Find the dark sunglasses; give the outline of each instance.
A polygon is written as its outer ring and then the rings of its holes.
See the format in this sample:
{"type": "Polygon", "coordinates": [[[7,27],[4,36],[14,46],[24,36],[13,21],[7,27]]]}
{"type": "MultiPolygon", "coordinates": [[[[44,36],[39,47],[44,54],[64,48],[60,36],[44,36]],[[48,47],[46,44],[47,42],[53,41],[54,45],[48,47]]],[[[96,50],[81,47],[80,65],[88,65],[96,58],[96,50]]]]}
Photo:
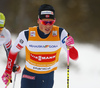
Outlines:
{"type": "Polygon", "coordinates": [[[51,21],[44,21],[40,19],[39,18],[40,22],[44,25],[47,25],[49,22],[49,25],[53,25],[55,22],[55,20],[51,21]]]}

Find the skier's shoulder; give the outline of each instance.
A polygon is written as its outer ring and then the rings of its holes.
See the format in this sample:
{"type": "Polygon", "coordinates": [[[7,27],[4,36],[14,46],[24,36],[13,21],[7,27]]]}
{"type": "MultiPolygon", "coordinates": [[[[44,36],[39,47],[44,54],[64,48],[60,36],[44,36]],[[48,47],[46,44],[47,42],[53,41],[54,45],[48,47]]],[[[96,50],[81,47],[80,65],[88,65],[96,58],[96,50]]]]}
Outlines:
{"type": "Polygon", "coordinates": [[[11,39],[11,34],[9,30],[4,27],[2,31],[2,35],[5,37],[6,41],[7,41],[11,39]]]}
{"type": "Polygon", "coordinates": [[[23,35],[22,36],[26,34],[24,33],[26,33],[30,30],[27,29],[25,30],[24,30],[20,32],[19,31],[19,35],[23,35]]]}
{"type": "Polygon", "coordinates": [[[60,33],[65,30],[64,28],[60,27],[59,28],[59,33],[60,33]]]}
{"type": "Polygon", "coordinates": [[[3,33],[2,31],[3,35],[7,36],[11,36],[11,35],[10,31],[6,28],[4,26],[3,31],[3,33]]]}
{"type": "Polygon", "coordinates": [[[63,32],[68,32],[63,28],[58,26],[59,28],[59,36],[61,36],[63,32]]]}
{"type": "Polygon", "coordinates": [[[24,38],[28,39],[29,31],[27,28],[26,30],[24,30],[19,33],[19,37],[26,37],[24,38]]]}
{"type": "Polygon", "coordinates": [[[55,25],[53,25],[53,28],[58,28],[59,29],[59,33],[60,35],[62,31],[65,30],[65,29],[59,26],[55,25]]]}
{"type": "Polygon", "coordinates": [[[26,30],[24,30],[24,34],[26,39],[28,40],[29,35],[29,31],[32,27],[32,31],[34,27],[36,30],[38,26],[33,26],[31,27],[30,27],[26,30]]]}

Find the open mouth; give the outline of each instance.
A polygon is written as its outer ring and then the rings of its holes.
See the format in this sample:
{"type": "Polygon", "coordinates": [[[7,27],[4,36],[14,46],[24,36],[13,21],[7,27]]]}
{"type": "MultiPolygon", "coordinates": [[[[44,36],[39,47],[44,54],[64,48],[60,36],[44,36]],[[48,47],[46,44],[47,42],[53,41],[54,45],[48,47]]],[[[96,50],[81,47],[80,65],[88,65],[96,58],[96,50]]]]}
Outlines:
{"type": "Polygon", "coordinates": [[[44,30],[49,31],[51,29],[46,29],[44,30]]]}

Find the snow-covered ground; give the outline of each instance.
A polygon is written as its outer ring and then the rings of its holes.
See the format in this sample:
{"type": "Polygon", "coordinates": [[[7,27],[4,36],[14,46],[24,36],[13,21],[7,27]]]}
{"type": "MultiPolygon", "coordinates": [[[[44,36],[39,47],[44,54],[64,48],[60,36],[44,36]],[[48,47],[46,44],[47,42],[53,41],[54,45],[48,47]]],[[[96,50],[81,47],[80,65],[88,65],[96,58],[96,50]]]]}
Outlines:
{"type": "MultiPolygon", "coordinates": [[[[94,45],[86,44],[82,44],[76,43],[75,46],[78,50],[79,54],[79,56],[78,60],[74,61],[70,59],[70,69],[69,67],[70,71],[69,76],[70,77],[69,79],[70,81],[69,88],[100,88],[100,47],[95,47],[94,45]]],[[[62,49],[61,51],[59,63],[58,69],[55,72],[55,78],[54,87],[52,88],[67,88],[67,67],[63,67],[65,66],[67,62],[65,61],[67,61],[66,56],[66,52],[62,49]]],[[[0,88],[5,88],[5,86],[1,79],[1,77],[5,69],[6,65],[6,56],[5,51],[2,45],[0,48],[0,88]]],[[[20,88],[20,84],[21,74],[18,74],[16,80],[15,84],[15,88],[20,88]]],[[[12,83],[7,87],[9,88],[13,88],[13,83],[12,83]]],[[[21,64],[21,68],[23,71],[24,65],[24,64],[21,64]]],[[[23,49],[20,53],[22,56],[22,54],[24,50],[23,49]]],[[[14,79],[14,73],[13,75],[13,81],[14,79]]]]}

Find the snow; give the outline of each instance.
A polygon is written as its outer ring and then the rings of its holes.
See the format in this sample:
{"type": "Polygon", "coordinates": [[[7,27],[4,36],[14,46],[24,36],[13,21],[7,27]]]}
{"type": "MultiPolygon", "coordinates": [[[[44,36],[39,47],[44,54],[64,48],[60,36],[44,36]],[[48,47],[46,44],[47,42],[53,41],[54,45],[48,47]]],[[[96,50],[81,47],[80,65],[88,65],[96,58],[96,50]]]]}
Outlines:
{"type": "MultiPolygon", "coordinates": [[[[78,60],[74,61],[70,59],[70,63],[69,72],[70,70],[69,77],[70,77],[69,80],[69,88],[100,88],[100,47],[97,47],[91,44],[86,44],[76,43],[75,46],[77,49],[79,53],[79,56],[78,60]]],[[[67,61],[66,57],[66,53],[62,48],[59,60],[59,65],[57,70],[55,71],[54,86],[53,88],[67,88],[67,67],[64,66],[68,63],[65,61],[67,61]]],[[[5,69],[6,65],[6,56],[5,51],[2,45],[0,48],[0,88],[5,88],[5,86],[1,79],[1,77],[5,69]]],[[[15,83],[15,88],[20,88],[20,86],[21,74],[17,74],[17,77],[15,83]]],[[[21,52],[20,50],[20,55],[22,55],[24,53],[23,57],[25,55],[24,48],[21,52]]],[[[12,83],[6,88],[13,88],[13,83],[12,83]]],[[[23,70],[25,63],[24,63],[22,64],[21,65],[21,69],[23,70]]],[[[12,74],[12,80],[14,80],[14,74],[12,74]]]]}

